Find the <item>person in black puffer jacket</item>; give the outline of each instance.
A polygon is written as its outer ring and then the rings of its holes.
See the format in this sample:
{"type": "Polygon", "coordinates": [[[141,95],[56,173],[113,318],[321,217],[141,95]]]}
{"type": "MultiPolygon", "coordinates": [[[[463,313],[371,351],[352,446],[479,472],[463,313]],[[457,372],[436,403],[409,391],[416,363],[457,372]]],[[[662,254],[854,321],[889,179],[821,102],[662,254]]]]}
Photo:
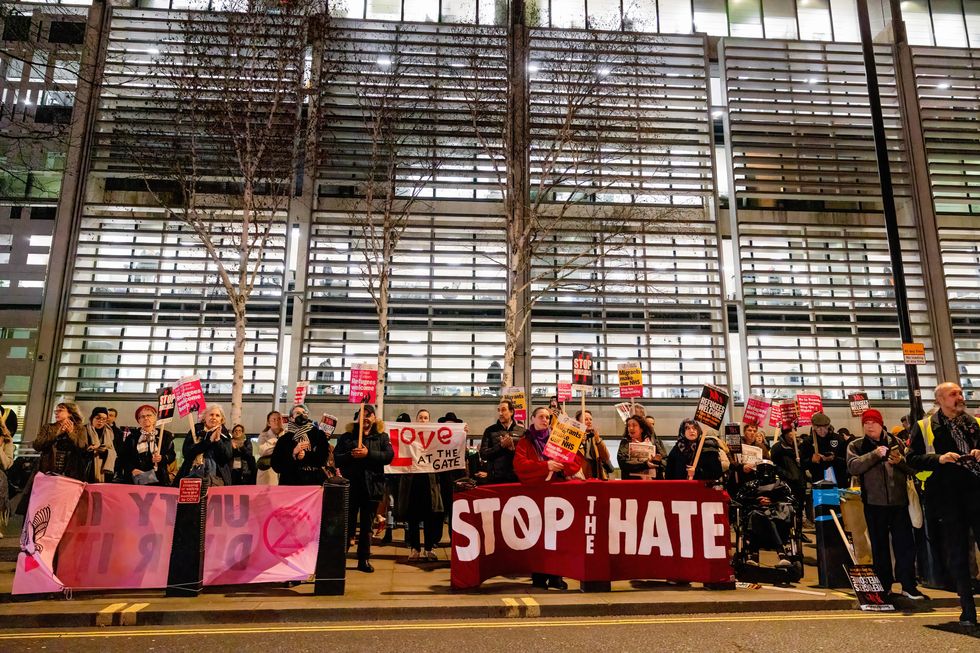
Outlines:
{"type": "Polygon", "coordinates": [[[291,409],[285,429],[278,438],[271,454],[271,464],[274,471],[279,474],[279,485],[320,485],[326,480],[326,469],[330,464],[331,449],[327,435],[309,419],[307,407],[302,404],[297,404],[291,409]]]}
{"type": "Polygon", "coordinates": [[[722,456],[716,438],[703,436],[700,425],[691,418],[682,421],[679,427],[677,442],[667,457],[666,468],[666,480],[698,480],[716,482],[722,478],[726,468],[727,456],[722,456]],[[696,470],[693,466],[700,438],[705,438],[696,470]]]}
{"type": "Polygon", "coordinates": [[[481,440],[480,457],[485,463],[487,477],[485,484],[516,483],[518,479],[513,468],[513,461],[517,443],[525,433],[525,428],[514,420],[515,407],[511,399],[502,399],[497,406],[499,420],[486,429],[481,440]]]}

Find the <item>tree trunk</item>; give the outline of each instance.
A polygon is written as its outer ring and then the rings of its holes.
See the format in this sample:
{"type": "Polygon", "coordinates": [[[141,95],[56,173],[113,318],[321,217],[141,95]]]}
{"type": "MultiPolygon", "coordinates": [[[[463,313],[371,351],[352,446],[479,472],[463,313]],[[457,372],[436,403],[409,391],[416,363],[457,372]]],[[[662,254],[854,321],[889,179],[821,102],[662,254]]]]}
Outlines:
{"type": "Polygon", "coordinates": [[[387,348],[389,336],[388,313],[388,294],[387,289],[383,287],[380,295],[378,312],[379,318],[378,341],[378,355],[377,360],[378,372],[376,413],[379,420],[383,419],[384,396],[387,361],[387,348]]]}
{"type": "Polygon", "coordinates": [[[229,429],[235,424],[242,423],[244,372],[245,363],[246,327],[247,322],[244,307],[244,302],[238,302],[241,306],[236,306],[235,315],[235,335],[231,413],[231,424],[228,425],[229,429]]]}
{"type": "Polygon", "coordinates": [[[519,317],[517,308],[518,298],[516,293],[511,292],[505,307],[505,341],[504,362],[502,374],[502,387],[508,387],[513,385],[514,375],[515,354],[520,334],[518,329],[519,325],[519,317]]]}

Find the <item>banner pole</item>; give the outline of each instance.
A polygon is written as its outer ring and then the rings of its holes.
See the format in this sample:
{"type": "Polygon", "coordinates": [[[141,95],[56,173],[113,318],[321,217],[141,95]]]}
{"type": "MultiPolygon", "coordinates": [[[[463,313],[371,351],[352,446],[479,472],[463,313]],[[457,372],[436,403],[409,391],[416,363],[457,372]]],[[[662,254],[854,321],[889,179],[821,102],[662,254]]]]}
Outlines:
{"type": "Polygon", "coordinates": [[[189,426],[190,433],[193,438],[196,434],[195,423],[193,417],[194,413],[190,412],[187,415],[189,426]]]}
{"type": "MultiPolygon", "coordinates": [[[[697,468],[702,451],[703,445],[705,440],[707,436],[702,432],[702,434],[698,446],[695,457],[693,462],[691,474],[688,480],[692,480],[697,468]]],[[[682,433],[681,437],[684,437],[682,433]]]]}
{"type": "Polygon", "coordinates": [[[358,448],[363,448],[363,434],[364,412],[365,405],[362,401],[360,409],[358,413],[359,416],[358,421],[358,448]]]}

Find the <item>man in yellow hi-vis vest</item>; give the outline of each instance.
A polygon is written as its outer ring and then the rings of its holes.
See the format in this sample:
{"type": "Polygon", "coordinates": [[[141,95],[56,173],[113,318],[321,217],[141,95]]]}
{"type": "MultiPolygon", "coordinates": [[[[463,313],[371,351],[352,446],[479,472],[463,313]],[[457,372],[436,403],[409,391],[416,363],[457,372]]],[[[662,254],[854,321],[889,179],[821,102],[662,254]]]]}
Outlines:
{"type": "Polygon", "coordinates": [[[977,615],[968,560],[973,551],[973,538],[980,544],[980,421],[967,413],[962,389],[954,383],[942,383],[935,389],[935,400],[939,410],[933,415],[914,424],[907,462],[915,469],[931,472],[925,482],[925,504],[940,517],[949,570],[955,581],[961,607],[960,624],[966,626],[977,626],[977,615]]]}

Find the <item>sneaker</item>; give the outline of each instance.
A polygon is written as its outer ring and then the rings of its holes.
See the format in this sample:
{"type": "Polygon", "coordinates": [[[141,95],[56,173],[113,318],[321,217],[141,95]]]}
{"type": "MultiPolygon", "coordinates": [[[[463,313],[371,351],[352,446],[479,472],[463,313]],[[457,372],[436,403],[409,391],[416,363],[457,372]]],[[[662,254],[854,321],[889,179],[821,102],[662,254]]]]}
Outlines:
{"type": "Polygon", "coordinates": [[[421,551],[420,550],[412,549],[407,557],[407,561],[412,562],[418,561],[420,559],[420,555],[421,551]]]}
{"type": "Polygon", "coordinates": [[[914,601],[927,600],[929,599],[929,597],[920,592],[917,588],[914,588],[910,590],[905,590],[901,591],[900,595],[906,598],[914,601]]]}
{"type": "Polygon", "coordinates": [[[787,568],[792,566],[792,562],[785,556],[781,556],[775,565],[775,567],[780,568],[787,568]]]}
{"type": "Polygon", "coordinates": [[[429,550],[424,552],[423,559],[429,562],[434,562],[438,561],[438,556],[431,550],[429,550]]]}
{"type": "Polygon", "coordinates": [[[759,562],[756,560],[752,558],[747,558],[744,562],[745,566],[759,567],[759,562]]]}

